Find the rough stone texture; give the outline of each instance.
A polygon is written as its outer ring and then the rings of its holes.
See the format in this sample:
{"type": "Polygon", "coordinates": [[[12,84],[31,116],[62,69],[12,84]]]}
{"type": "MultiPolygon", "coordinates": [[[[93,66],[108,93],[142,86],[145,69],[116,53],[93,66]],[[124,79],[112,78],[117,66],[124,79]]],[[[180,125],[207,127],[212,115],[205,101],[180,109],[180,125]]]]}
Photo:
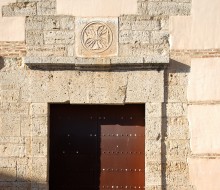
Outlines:
{"type": "MultiPolygon", "coordinates": [[[[145,164],[146,168],[145,173],[146,178],[145,185],[147,189],[154,190],[164,189],[171,190],[192,190],[193,186],[189,183],[189,170],[187,160],[190,154],[189,132],[187,116],[187,104],[186,89],[188,82],[189,62],[188,55],[181,52],[177,55],[170,57],[169,28],[169,16],[174,15],[188,15],[190,11],[190,0],[148,0],[138,0],[138,14],[118,16],[117,21],[118,28],[115,33],[115,39],[118,50],[116,56],[102,57],[79,57],[75,52],[78,40],[80,44],[80,33],[77,33],[77,20],[81,21],[84,19],[72,16],[60,15],[55,15],[56,1],[30,0],[18,0],[18,1],[3,7],[3,16],[25,16],[26,20],[25,29],[25,44],[2,42],[0,65],[0,148],[1,154],[0,171],[5,174],[0,178],[0,189],[21,190],[27,189],[36,190],[48,190],[48,143],[49,119],[50,115],[49,108],[49,103],[94,104],[110,104],[145,103],[146,121],[145,153],[146,157],[145,164]],[[169,62],[169,66],[164,70],[164,65],[169,62]],[[29,68],[24,63],[34,67],[29,68]],[[71,66],[64,69],[64,65],[71,66]]],[[[108,22],[111,18],[103,20],[108,22]]]]}

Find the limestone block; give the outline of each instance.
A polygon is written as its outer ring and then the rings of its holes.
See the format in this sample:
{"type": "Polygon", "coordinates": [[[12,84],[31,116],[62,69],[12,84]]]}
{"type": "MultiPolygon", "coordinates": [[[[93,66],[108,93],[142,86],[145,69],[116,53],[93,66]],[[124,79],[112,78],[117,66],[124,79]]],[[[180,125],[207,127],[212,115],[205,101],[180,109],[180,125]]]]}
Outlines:
{"type": "Polygon", "coordinates": [[[97,104],[101,103],[104,104],[113,103],[117,103],[121,104],[125,102],[126,93],[127,77],[127,73],[107,72],[77,72],[79,73],[72,77],[70,87],[70,102],[73,103],[77,104],[82,103],[93,103],[97,104]]]}
{"type": "Polygon", "coordinates": [[[48,164],[46,156],[45,158],[34,158],[36,157],[32,158],[32,180],[36,182],[46,182],[47,180],[47,172],[48,164]]]}
{"type": "Polygon", "coordinates": [[[118,52],[118,18],[108,17],[106,18],[76,18],[75,20],[76,50],[76,56],[79,57],[102,57],[117,56],[118,52]],[[97,37],[98,35],[98,39],[96,39],[97,37]]]}
{"type": "Polygon", "coordinates": [[[166,105],[166,115],[169,117],[177,117],[186,116],[187,114],[187,104],[185,103],[169,103],[167,104],[166,105]]]}
{"type": "Polygon", "coordinates": [[[24,144],[25,142],[25,138],[21,137],[4,137],[0,136],[0,143],[3,144],[8,144],[6,143],[13,144],[24,144]]]}
{"type": "Polygon", "coordinates": [[[189,112],[188,114],[190,131],[191,139],[191,148],[193,153],[196,154],[205,154],[214,153],[219,154],[220,152],[220,143],[219,139],[220,127],[219,128],[220,119],[219,115],[220,111],[220,105],[192,105],[190,106],[189,107],[189,112]]]}
{"type": "Polygon", "coordinates": [[[108,58],[76,58],[75,61],[75,65],[78,66],[92,66],[99,65],[99,66],[101,65],[106,66],[110,65],[110,59],[108,58]]]}
{"type": "Polygon", "coordinates": [[[158,118],[162,117],[162,104],[160,103],[147,103],[145,104],[145,108],[146,116],[149,118],[154,117],[158,117],[158,118]]]}
{"type": "Polygon", "coordinates": [[[51,73],[52,72],[44,71],[34,71],[36,72],[32,72],[27,84],[26,85],[22,87],[22,91],[21,100],[24,102],[30,102],[41,103],[45,104],[45,102],[56,102],[56,103],[60,102],[65,102],[70,100],[69,96],[68,87],[68,83],[70,79],[70,77],[72,77],[75,75],[74,72],[66,71],[55,71],[51,73]],[[35,79],[37,78],[38,80],[35,79]]]}
{"type": "Polygon", "coordinates": [[[13,3],[9,5],[5,6],[2,7],[2,12],[3,16],[27,16],[36,15],[37,8],[36,7],[36,3],[34,2],[16,2],[18,3],[13,3]]]}
{"type": "Polygon", "coordinates": [[[75,26],[75,17],[71,16],[63,16],[65,17],[61,17],[60,20],[60,29],[63,30],[74,30],[75,26]]]}
{"type": "Polygon", "coordinates": [[[111,64],[128,64],[126,65],[132,64],[130,65],[134,64],[138,64],[138,65],[143,63],[143,58],[139,57],[114,57],[112,58],[111,59],[111,64]]]}
{"type": "Polygon", "coordinates": [[[45,31],[44,34],[44,43],[47,44],[65,44],[65,45],[69,44],[73,44],[74,42],[74,31],[45,31]]]}
{"type": "Polygon", "coordinates": [[[177,184],[181,186],[187,185],[189,181],[189,177],[188,173],[180,173],[182,174],[178,173],[180,174],[168,174],[166,178],[166,183],[172,186],[172,185],[175,186],[177,184]]]}
{"type": "Polygon", "coordinates": [[[187,158],[190,151],[190,149],[189,140],[170,140],[165,142],[166,146],[166,158],[169,160],[185,160],[185,162],[187,158]]]}
{"type": "Polygon", "coordinates": [[[186,103],[187,101],[187,87],[185,86],[179,86],[175,85],[177,86],[169,86],[165,87],[165,89],[167,93],[167,98],[168,96],[167,102],[182,102],[186,103]]]}
{"type": "Polygon", "coordinates": [[[0,103],[0,114],[28,114],[29,112],[29,106],[31,106],[27,103],[14,103],[2,102],[4,103],[0,103]]]}
{"type": "Polygon", "coordinates": [[[19,90],[2,90],[4,91],[0,91],[0,101],[3,102],[18,102],[19,100],[19,90]]]}
{"type": "Polygon", "coordinates": [[[124,57],[143,57],[147,56],[155,54],[154,53],[154,46],[150,44],[119,44],[119,56],[124,57]]]}
{"type": "Polygon", "coordinates": [[[60,29],[60,19],[63,17],[57,16],[31,16],[26,18],[26,30],[47,30],[60,29]]]}
{"type": "Polygon", "coordinates": [[[51,66],[58,65],[62,66],[67,65],[74,66],[75,64],[75,57],[71,56],[72,57],[35,57],[31,56],[29,57],[25,57],[24,59],[24,63],[28,65],[29,66],[40,65],[44,65],[51,66]]]}
{"type": "Polygon", "coordinates": [[[6,144],[2,144],[0,145],[1,157],[21,157],[25,156],[25,145],[23,144],[12,144],[8,143],[6,144]]]}
{"type": "Polygon", "coordinates": [[[67,56],[67,48],[66,46],[62,44],[63,45],[59,44],[54,44],[50,45],[34,46],[28,46],[27,49],[27,56],[42,57],[47,57],[51,56],[56,57],[62,57],[67,56]]]}
{"type": "Polygon", "coordinates": [[[1,183],[3,180],[3,182],[8,181],[16,181],[16,168],[14,167],[10,168],[0,168],[0,171],[1,175],[0,179],[1,183]]]}
{"type": "Polygon", "coordinates": [[[43,45],[44,41],[44,39],[43,32],[40,30],[27,30],[26,33],[26,43],[29,45],[43,45]]]}
{"type": "Polygon", "coordinates": [[[17,176],[16,174],[17,178],[17,181],[24,182],[31,181],[31,175],[32,169],[31,162],[30,162],[26,165],[18,165],[17,168],[17,176]]]}
{"type": "Polygon", "coordinates": [[[179,118],[168,118],[167,121],[167,137],[170,139],[180,139],[178,140],[185,139],[189,139],[189,131],[188,122],[187,118],[183,117],[183,118],[181,117],[179,118]],[[183,124],[181,121],[179,120],[183,120],[183,124]],[[182,123],[179,123],[180,122],[182,123]]]}
{"type": "Polygon", "coordinates": [[[195,59],[192,59],[190,76],[189,77],[189,81],[188,92],[187,97],[188,95],[188,100],[192,102],[197,101],[219,101],[220,99],[220,90],[219,83],[220,77],[219,73],[220,69],[220,59],[218,58],[199,58],[195,59]]]}
{"type": "Polygon", "coordinates": [[[158,54],[154,55],[149,55],[145,57],[144,58],[144,63],[169,63],[169,55],[167,54],[163,55],[159,55],[158,54]]]}
{"type": "Polygon", "coordinates": [[[151,37],[150,39],[151,43],[156,44],[160,44],[169,42],[168,41],[169,35],[168,31],[154,31],[151,33],[151,37]]]}
{"type": "Polygon", "coordinates": [[[143,19],[139,19],[135,20],[135,21],[131,23],[131,26],[132,30],[140,30],[149,31],[153,31],[161,29],[160,22],[157,20],[152,20],[148,19],[144,20],[145,19],[141,20],[143,19]]]}
{"type": "Polygon", "coordinates": [[[145,131],[145,137],[146,139],[155,140],[160,139],[162,135],[163,126],[162,125],[162,119],[160,118],[155,117],[153,118],[151,117],[150,119],[147,115],[147,114],[146,112],[145,126],[147,126],[147,129],[145,131]]]}
{"type": "Polygon", "coordinates": [[[137,43],[149,43],[150,41],[150,33],[147,31],[136,31],[126,30],[122,30],[121,32],[120,30],[119,37],[119,43],[134,43],[132,44],[137,43]]]}
{"type": "Polygon", "coordinates": [[[190,3],[186,3],[168,2],[149,2],[148,5],[148,11],[149,15],[168,15],[172,16],[177,15],[189,15],[190,13],[191,5],[190,3]]]}
{"type": "Polygon", "coordinates": [[[220,183],[219,179],[220,173],[220,162],[219,158],[213,159],[205,158],[201,159],[197,158],[193,158],[189,159],[190,181],[194,185],[196,189],[201,190],[205,190],[209,189],[216,190],[220,189],[220,183]]]}
{"type": "Polygon", "coordinates": [[[32,153],[34,156],[35,157],[43,157],[47,156],[47,143],[48,141],[47,136],[43,136],[45,137],[33,137],[32,140],[32,153]]]}
{"type": "Polygon", "coordinates": [[[48,132],[48,117],[46,116],[34,116],[34,118],[33,116],[31,120],[32,130],[32,135],[35,136],[46,136],[48,132]]]}
{"type": "Polygon", "coordinates": [[[56,14],[56,1],[41,1],[43,2],[38,2],[37,5],[37,14],[40,15],[52,15],[56,14]]]}
{"type": "Polygon", "coordinates": [[[21,118],[21,136],[31,136],[32,134],[32,129],[31,120],[31,116],[27,115],[22,115],[21,118]]]}
{"type": "Polygon", "coordinates": [[[16,159],[14,158],[1,158],[0,167],[1,168],[15,168],[16,166],[16,159]]]}
{"type": "Polygon", "coordinates": [[[163,90],[163,72],[151,71],[143,72],[145,71],[140,71],[138,72],[129,72],[128,79],[127,87],[126,100],[125,102],[129,103],[146,102],[163,102],[164,91],[163,90]]]}
{"type": "Polygon", "coordinates": [[[147,140],[145,146],[145,154],[146,154],[145,158],[146,160],[146,165],[147,163],[147,162],[152,161],[161,161],[161,140],[147,140]]]}
{"type": "Polygon", "coordinates": [[[10,114],[4,114],[6,115],[1,115],[0,118],[0,135],[5,136],[20,136],[20,117],[21,116],[12,114],[8,115],[10,114]]]}
{"type": "Polygon", "coordinates": [[[167,79],[166,84],[166,85],[175,86],[187,86],[188,82],[188,76],[189,74],[184,72],[182,73],[175,73],[174,71],[170,71],[168,70],[167,76],[168,74],[166,81],[167,79]]]}
{"type": "Polygon", "coordinates": [[[30,114],[33,115],[47,115],[48,113],[48,104],[46,103],[32,103],[30,106],[30,114]]]}
{"type": "Polygon", "coordinates": [[[32,155],[33,150],[32,149],[32,137],[25,137],[25,156],[27,157],[31,157],[32,155]]]}

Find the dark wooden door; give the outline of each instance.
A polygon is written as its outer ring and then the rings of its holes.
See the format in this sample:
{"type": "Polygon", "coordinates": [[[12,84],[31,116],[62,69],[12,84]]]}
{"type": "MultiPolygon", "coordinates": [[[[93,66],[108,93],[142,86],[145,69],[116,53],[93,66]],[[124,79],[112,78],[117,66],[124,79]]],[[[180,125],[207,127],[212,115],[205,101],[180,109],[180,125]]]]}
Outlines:
{"type": "Polygon", "coordinates": [[[80,189],[87,190],[112,189],[144,189],[144,170],[145,166],[144,145],[145,134],[144,125],[144,105],[129,105],[119,106],[107,105],[103,106],[95,105],[55,105],[51,105],[50,120],[50,165],[49,178],[50,190],[76,190],[80,189]]]}

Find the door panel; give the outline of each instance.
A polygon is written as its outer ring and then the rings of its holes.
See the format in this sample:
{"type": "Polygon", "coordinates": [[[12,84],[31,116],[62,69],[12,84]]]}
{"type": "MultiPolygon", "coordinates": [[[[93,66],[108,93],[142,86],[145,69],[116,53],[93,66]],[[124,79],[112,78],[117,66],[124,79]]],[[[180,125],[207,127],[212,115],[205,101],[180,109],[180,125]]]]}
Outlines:
{"type": "Polygon", "coordinates": [[[50,190],[97,189],[144,189],[144,184],[145,153],[144,148],[145,143],[144,112],[144,105],[107,106],[87,105],[51,105],[50,130],[50,169],[49,178],[50,190]]]}

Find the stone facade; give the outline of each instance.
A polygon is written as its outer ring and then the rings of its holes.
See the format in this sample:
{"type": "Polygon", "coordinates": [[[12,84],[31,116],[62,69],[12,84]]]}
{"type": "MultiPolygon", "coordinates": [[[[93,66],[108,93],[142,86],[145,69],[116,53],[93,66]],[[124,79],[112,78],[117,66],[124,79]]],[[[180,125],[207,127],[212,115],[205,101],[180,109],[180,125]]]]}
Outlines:
{"type": "Polygon", "coordinates": [[[2,7],[3,18],[14,17],[25,17],[25,41],[0,41],[0,149],[1,153],[0,160],[0,190],[48,190],[48,170],[49,166],[48,143],[49,120],[50,114],[49,105],[53,103],[78,104],[116,104],[145,103],[146,113],[145,186],[147,190],[189,190],[196,189],[190,181],[188,158],[191,156],[189,123],[187,118],[188,108],[187,90],[191,59],[198,57],[219,57],[219,49],[199,50],[182,50],[170,49],[170,40],[169,21],[171,16],[189,16],[191,11],[191,0],[137,0],[137,14],[129,14],[111,17],[76,17],[70,14],[57,15],[58,3],[54,0],[18,0],[2,7]],[[94,37],[93,29],[100,38],[94,37]],[[103,43],[97,41],[105,39],[103,43]]]}

